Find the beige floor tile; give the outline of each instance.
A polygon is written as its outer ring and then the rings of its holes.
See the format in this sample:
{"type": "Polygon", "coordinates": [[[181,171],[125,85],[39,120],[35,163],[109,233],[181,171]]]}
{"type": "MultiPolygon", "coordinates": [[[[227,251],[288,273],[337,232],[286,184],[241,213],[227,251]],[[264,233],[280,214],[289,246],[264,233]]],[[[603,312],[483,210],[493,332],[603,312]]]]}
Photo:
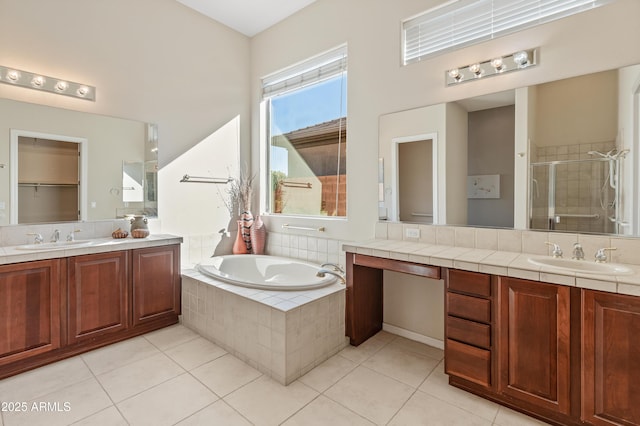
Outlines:
{"type": "Polygon", "coordinates": [[[390,343],[390,346],[396,347],[430,357],[437,360],[442,360],[444,357],[444,350],[437,348],[412,340],[402,337],[398,337],[390,343]]]}
{"type": "Polygon", "coordinates": [[[5,426],[34,425],[45,425],[50,426],[67,425],[100,411],[113,404],[94,377],[55,391],[28,402],[28,411],[21,413],[4,413],[5,426]]]}
{"type": "Polygon", "coordinates": [[[294,382],[286,387],[267,377],[263,376],[225,397],[225,401],[255,425],[276,425],[281,423],[315,398],[319,393],[298,381],[294,382]]]}
{"type": "Polygon", "coordinates": [[[227,354],[195,369],[190,373],[199,380],[220,397],[225,396],[261,376],[262,373],[229,354],[227,354]]]}
{"type": "Polygon", "coordinates": [[[160,353],[149,358],[143,359],[108,372],[97,377],[100,382],[111,397],[116,403],[148,389],[152,387],[184,373],[182,368],[164,354],[160,353]]]}
{"type": "Polygon", "coordinates": [[[219,400],[199,411],[186,419],[176,425],[183,426],[221,425],[228,426],[249,426],[252,424],[222,400],[219,400]]]}
{"type": "Polygon", "coordinates": [[[222,356],[228,352],[211,342],[201,337],[197,338],[169,349],[164,352],[167,355],[185,369],[189,371],[210,361],[222,356]]]}
{"type": "Polygon", "coordinates": [[[438,365],[439,361],[425,355],[396,346],[395,341],[383,348],[367,360],[362,365],[383,374],[398,380],[415,388],[417,388],[434,369],[438,365]]]}
{"type": "Polygon", "coordinates": [[[360,426],[375,425],[373,423],[350,410],[324,396],[320,396],[307,405],[293,416],[283,423],[283,426],[324,426],[329,425],[336,426],[345,425],[353,426],[362,425],[360,426]]]}
{"type": "Polygon", "coordinates": [[[498,413],[494,421],[494,425],[505,426],[538,426],[547,425],[547,423],[538,420],[518,412],[502,406],[498,409],[498,413]]]}
{"type": "Polygon", "coordinates": [[[410,397],[414,391],[412,387],[362,366],[359,366],[324,393],[324,395],[341,404],[371,421],[378,424],[386,424],[410,397]]]}
{"type": "Polygon", "coordinates": [[[330,358],[300,378],[299,381],[314,389],[319,392],[323,392],[327,389],[332,386],[357,366],[355,362],[338,355],[330,358]]]}
{"type": "Polygon", "coordinates": [[[172,425],[186,418],[207,406],[218,399],[213,393],[189,374],[184,374],[117,404],[118,408],[130,425],[148,425],[153,426],[172,425]]]}
{"type": "Polygon", "coordinates": [[[389,423],[389,425],[417,425],[440,426],[491,426],[491,421],[481,418],[449,404],[420,391],[417,391],[399,411],[397,415],[389,423]]]}
{"type": "Polygon", "coordinates": [[[362,363],[382,348],[391,342],[395,338],[392,334],[382,331],[381,331],[357,347],[353,346],[348,346],[339,353],[342,356],[358,364],[362,363]]]}
{"type": "Polygon", "coordinates": [[[74,423],[73,422],[73,426],[128,426],[128,424],[114,405],[97,413],[83,419],[78,422],[74,423]]]}
{"type": "Polygon", "coordinates": [[[134,362],[161,353],[158,349],[143,337],[138,337],[117,343],[86,353],[81,356],[95,375],[99,375],[134,362]]]}
{"type": "Polygon", "coordinates": [[[186,327],[180,324],[176,324],[144,335],[145,338],[159,349],[163,351],[194,339],[200,336],[186,327]]]}
{"type": "Polygon", "coordinates": [[[89,369],[80,357],[73,357],[8,378],[0,380],[0,401],[27,401],[63,388],[73,384],[93,377],[89,369]]]}
{"type": "Polygon", "coordinates": [[[499,409],[499,405],[460,389],[453,387],[448,384],[448,376],[444,372],[444,361],[441,361],[437,368],[433,371],[420,387],[420,390],[432,396],[447,402],[457,407],[481,417],[487,420],[493,421],[499,409]]]}

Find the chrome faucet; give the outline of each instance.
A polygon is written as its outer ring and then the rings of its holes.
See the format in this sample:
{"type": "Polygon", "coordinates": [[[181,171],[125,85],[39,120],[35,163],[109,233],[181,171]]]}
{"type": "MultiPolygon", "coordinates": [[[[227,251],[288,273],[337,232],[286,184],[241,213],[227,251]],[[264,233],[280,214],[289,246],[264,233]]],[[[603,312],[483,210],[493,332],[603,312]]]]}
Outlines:
{"type": "Polygon", "coordinates": [[[580,243],[576,242],[573,246],[573,250],[572,259],[579,260],[584,260],[584,252],[582,247],[580,243]]]}
{"type": "Polygon", "coordinates": [[[75,229],[77,230],[70,231],[66,238],[66,241],[70,242],[75,241],[75,233],[80,232],[82,231],[79,229],[75,229]]]}
{"type": "Polygon", "coordinates": [[[44,240],[43,236],[39,233],[29,233],[26,235],[30,236],[34,236],[35,238],[34,243],[36,244],[40,244],[44,242],[44,240]]]}
{"type": "Polygon", "coordinates": [[[343,274],[340,273],[336,271],[329,270],[322,268],[324,269],[319,269],[316,274],[316,276],[321,278],[325,277],[326,274],[332,275],[336,277],[340,280],[342,284],[346,284],[346,280],[343,274]]]}
{"type": "Polygon", "coordinates": [[[616,248],[614,247],[610,247],[608,248],[601,248],[596,251],[595,258],[595,262],[598,263],[606,263],[607,261],[607,256],[605,252],[605,251],[612,250],[616,250],[616,248]]]}
{"type": "Polygon", "coordinates": [[[344,275],[345,274],[345,270],[339,265],[334,263],[329,262],[321,264],[321,268],[327,268],[325,267],[329,266],[333,268],[333,270],[339,272],[344,275]]]}
{"type": "Polygon", "coordinates": [[[58,229],[55,229],[51,237],[51,242],[58,242],[60,238],[60,233],[58,229]]]}
{"type": "Polygon", "coordinates": [[[563,252],[558,244],[549,242],[545,242],[545,244],[546,244],[553,247],[552,252],[552,256],[555,258],[562,258],[563,254],[563,252]]]}

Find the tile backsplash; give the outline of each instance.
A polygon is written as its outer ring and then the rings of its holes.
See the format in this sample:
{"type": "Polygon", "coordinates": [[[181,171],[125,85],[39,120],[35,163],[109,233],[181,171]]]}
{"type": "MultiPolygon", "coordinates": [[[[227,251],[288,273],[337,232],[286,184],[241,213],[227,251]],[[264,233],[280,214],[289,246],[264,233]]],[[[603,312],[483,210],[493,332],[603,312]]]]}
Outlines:
{"type": "Polygon", "coordinates": [[[375,237],[379,239],[386,239],[410,241],[428,244],[435,244],[452,246],[544,255],[551,255],[551,249],[545,242],[551,242],[560,245],[566,257],[570,258],[574,243],[582,244],[586,259],[593,259],[596,251],[601,248],[616,248],[608,253],[611,262],[633,264],[640,264],[640,258],[637,254],[640,250],[640,238],[635,237],[611,235],[600,235],[576,233],[507,229],[482,228],[461,226],[431,225],[423,225],[392,222],[377,222],[375,230],[375,237]],[[406,228],[416,228],[420,229],[419,238],[407,238],[406,228]]]}
{"type": "MultiPolygon", "coordinates": [[[[34,242],[34,236],[28,234],[41,234],[45,242],[49,242],[55,230],[59,231],[60,239],[65,240],[68,234],[79,229],[79,232],[74,232],[74,237],[79,240],[110,237],[112,232],[119,228],[129,231],[130,225],[129,221],[124,219],[114,219],[110,220],[79,222],[70,222],[39,224],[32,224],[0,226],[0,246],[9,246],[27,244],[34,242]]],[[[151,232],[155,234],[155,230],[154,220],[149,220],[149,227],[151,232]]]]}

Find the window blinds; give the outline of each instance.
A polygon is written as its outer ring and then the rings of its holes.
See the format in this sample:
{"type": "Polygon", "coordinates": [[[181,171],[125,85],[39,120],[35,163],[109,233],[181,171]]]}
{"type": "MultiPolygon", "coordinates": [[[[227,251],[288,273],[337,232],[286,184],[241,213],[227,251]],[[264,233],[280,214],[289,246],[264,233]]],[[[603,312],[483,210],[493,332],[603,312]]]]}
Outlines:
{"type": "Polygon", "coordinates": [[[565,17],[601,6],[614,0],[454,0],[402,22],[404,49],[403,61],[405,65],[446,51],[450,51],[565,17]]]}
{"type": "Polygon", "coordinates": [[[343,45],[335,49],[305,61],[286,69],[266,77],[262,79],[263,93],[263,99],[272,97],[313,84],[326,80],[346,71],[347,69],[347,46],[343,45]]]}

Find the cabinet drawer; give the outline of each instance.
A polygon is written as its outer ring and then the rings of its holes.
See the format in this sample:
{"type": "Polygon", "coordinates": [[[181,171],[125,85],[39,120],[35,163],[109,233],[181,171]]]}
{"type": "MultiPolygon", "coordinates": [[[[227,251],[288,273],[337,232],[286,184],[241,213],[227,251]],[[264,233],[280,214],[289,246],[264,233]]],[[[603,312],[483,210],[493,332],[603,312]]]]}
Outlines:
{"type": "Polygon", "coordinates": [[[487,349],[491,348],[491,329],[490,325],[475,322],[450,316],[447,316],[446,321],[446,326],[447,338],[466,343],[487,349]]]}
{"type": "Polygon", "coordinates": [[[491,301],[489,300],[447,292],[447,303],[448,309],[447,314],[475,321],[487,323],[491,323],[491,301]]]}
{"type": "Polygon", "coordinates": [[[446,374],[453,375],[487,387],[491,386],[491,352],[487,350],[478,348],[451,340],[447,339],[446,343],[445,364],[445,370],[446,374]]]}
{"type": "Polygon", "coordinates": [[[450,269],[448,275],[447,287],[449,290],[463,293],[485,297],[491,297],[491,279],[490,275],[479,273],[450,269]]]}

